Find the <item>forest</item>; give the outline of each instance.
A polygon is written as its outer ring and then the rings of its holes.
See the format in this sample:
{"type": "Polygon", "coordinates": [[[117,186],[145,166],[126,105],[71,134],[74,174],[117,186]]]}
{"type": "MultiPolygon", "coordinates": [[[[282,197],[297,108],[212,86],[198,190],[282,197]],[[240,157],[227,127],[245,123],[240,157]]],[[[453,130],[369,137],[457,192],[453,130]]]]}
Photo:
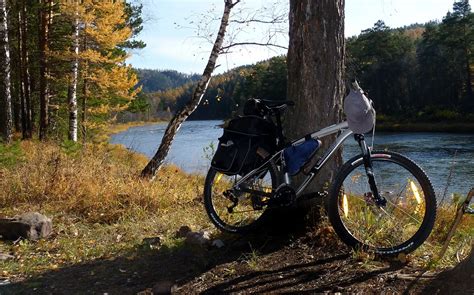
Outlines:
{"type": "MultiPolygon", "coordinates": [[[[10,93],[11,101],[1,100],[0,125],[4,139],[9,140],[14,132],[21,133],[22,138],[32,138],[35,133],[41,139],[51,137],[76,141],[81,137],[85,140],[106,124],[115,121],[124,121],[167,119],[188,101],[199,75],[178,73],[172,70],[133,69],[126,62],[129,50],[142,48],[146,45],[136,38],[142,29],[141,5],[122,2],[86,0],[81,6],[77,1],[57,1],[43,0],[33,4],[22,1],[5,1],[7,17],[2,29],[2,43],[9,52],[1,58],[10,63],[2,63],[0,90],[2,94],[10,93]]],[[[474,18],[468,1],[454,2],[452,11],[447,13],[440,22],[433,21],[425,24],[415,24],[401,28],[390,28],[380,21],[373,26],[346,40],[346,81],[357,78],[375,104],[379,122],[474,122],[473,71],[474,18]]],[[[213,77],[203,100],[190,119],[225,119],[236,113],[248,97],[279,100],[286,99],[287,68],[285,56],[278,56],[252,65],[238,67],[213,77]]]]}
{"type": "MultiPolygon", "coordinates": [[[[391,28],[385,25],[383,21],[378,21],[374,26],[363,31],[359,35],[348,38],[346,44],[346,80],[357,79],[374,102],[377,110],[379,122],[408,120],[416,122],[429,122],[452,121],[474,122],[473,76],[474,18],[468,2],[455,2],[452,11],[448,12],[439,23],[435,21],[424,24],[415,24],[401,28],[391,28]]],[[[214,77],[200,106],[192,116],[192,119],[220,119],[230,117],[248,97],[279,100],[286,99],[287,66],[285,56],[279,56],[252,65],[235,68],[214,77]]],[[[185,103],[192,93],[192,82],[188,82],[180,86],[166,90],[152,91],[146,94],[152,112],[179,109],[185,103]]]]}
{"type": "Polygon", "coordinates": [[[10,1],[1,1],[2,22],[0,29],[1,56],[0,72],[1,114],[0,127],[6,142],[10,141],[14,132],[20,133],[23,139],[33,138],[36,133],[42,141],[49,137],[77,141],[79,136],[86,140],[90,130],[94,130],[110,120],[119,112],[126,109],[140,91],[136,72],[125,62],[129,55],[129,49],[141,49],[146,45],[135,37],[142,29],[141,6],[122,1],[58,1],[48,0],[34,1],[20,0],[10,1]]]}

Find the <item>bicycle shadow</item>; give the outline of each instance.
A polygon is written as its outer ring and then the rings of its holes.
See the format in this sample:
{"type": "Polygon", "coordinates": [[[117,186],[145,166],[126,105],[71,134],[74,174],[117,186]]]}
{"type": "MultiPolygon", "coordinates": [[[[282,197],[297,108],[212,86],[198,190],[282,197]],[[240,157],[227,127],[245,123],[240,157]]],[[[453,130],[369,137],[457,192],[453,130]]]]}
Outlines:
{"type": "Polygon", "coordinates": [[[319,259],[309,263],[295,264],[286,266],[269,271],[256,271],[215,285],[202,292],[204,294],[257,293],[296,293],[301,294],[305,293],[316,294],[330,292],[348,292],[347,288],[360,283],[363,284],[371,280],[377,279],[380,275],[387,274],[400,269],[402,266],[393,264],[383,268],[363,273],[351,274],[347,270],[351,266],[347,264],[350,254],[337,254],[324,259],[319,259]]]}

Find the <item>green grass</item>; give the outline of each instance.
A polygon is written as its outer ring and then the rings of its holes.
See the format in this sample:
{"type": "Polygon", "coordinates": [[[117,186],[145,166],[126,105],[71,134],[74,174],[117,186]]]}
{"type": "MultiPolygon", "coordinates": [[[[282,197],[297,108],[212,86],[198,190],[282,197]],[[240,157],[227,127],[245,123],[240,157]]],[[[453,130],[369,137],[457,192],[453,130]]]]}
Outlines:
{"type": "Polygon", "coordinates": [[[0,144],[0,168],[11,168],[15,166],[15,165],[20,162],[24,160],[23,159],[24,154],[19,141],[17,141],[9,145],[0,144]]]}

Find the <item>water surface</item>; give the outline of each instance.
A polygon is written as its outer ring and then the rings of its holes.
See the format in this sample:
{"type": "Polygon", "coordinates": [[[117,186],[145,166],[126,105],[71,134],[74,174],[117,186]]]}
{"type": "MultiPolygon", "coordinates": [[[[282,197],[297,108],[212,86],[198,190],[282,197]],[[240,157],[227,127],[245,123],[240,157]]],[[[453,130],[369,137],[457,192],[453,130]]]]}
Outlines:
{"type": "MultiPolygon", "coordinates": [[[[455,192],[465,195],[474,184],[474,134],[428,133],[376,133],[374,149],[386,149],[404,154],[419,164],[429,176],[439,197],[443,195],[449,175],[452,174],[448,194],[455,192]]],[[[219,126],[223,121],[188,121],[183,124],[172,145],[166,162],[175,164],[187,172],[196,173],[205,173],[209,167],[211,153],[203,151],[212,145],[216,146],[218,137],[222,136],[222,130],[219,126]]],[[[129,128],[123,132],[111,136],[111,143],[122,144],[131,150],[142,153],[151,158],[157,149],[166,128],[166,123],[161,123],[129,128]]],[[[350,137],[344,144],[344,160],[360,153],[356,142],[350,137]]],[[[370,143],[370,137],[366,141],[370,143]]]]}

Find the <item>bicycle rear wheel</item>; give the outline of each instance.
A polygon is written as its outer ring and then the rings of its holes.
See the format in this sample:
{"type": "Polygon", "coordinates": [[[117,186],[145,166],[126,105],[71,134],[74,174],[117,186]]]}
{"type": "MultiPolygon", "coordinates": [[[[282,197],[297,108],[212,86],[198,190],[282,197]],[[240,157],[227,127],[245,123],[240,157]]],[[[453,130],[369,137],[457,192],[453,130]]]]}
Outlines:
{"type": "Polygon", "coordinates": [[[225,175],[212,168],[210,168],[205,181],[204,192],[204,202],[206,211],[211,220],[220,230],[232,233],[244,233],[255,229],[263,220],[272,194],[279,184],[278,170],[273,162],[269,161],[267,164],[249,177],[237,187],[234,185],[243,177],[239,175],[225,175]]]}
{"type": "Polygon", "coordinates": [[[362,155],[357,156],[351,159],[341,168],[331,189],[327,205],[329,219],[339,237],[349,246],[375,252],[384,255],[393,255],[412,252],[424,242],[430,234],[433,227],[436,215],[436,197],[429,179],[421,168],[409,159],[399,154],[385,151],[374,151],[371,158],[377,186],[379,193],[388,203],[384,206],[377,206],[369,186],[362,155]]]}

